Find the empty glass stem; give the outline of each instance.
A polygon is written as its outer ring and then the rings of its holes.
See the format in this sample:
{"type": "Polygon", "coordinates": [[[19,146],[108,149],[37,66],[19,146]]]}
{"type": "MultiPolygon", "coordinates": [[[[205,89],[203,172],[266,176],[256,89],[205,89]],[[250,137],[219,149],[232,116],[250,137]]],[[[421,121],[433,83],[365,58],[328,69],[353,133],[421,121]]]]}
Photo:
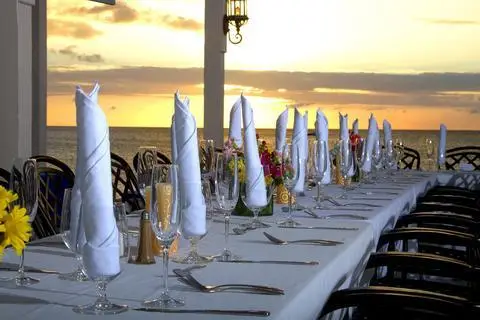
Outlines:
{"type": "Polygon", "coordinates": [[[225,243],[224,254],[228,255],[229,253],[229,242],[228,244],[229,239],[230,221],[230,215],[226,214],[225,215],[225,243]]]}
{"type": "Polygon", "coordinates": [[[168,293],[168,277],[169,257],[169,251],[170,245],[168,245],[164,244],[163,249],[163,290],[162,294],[165,295],[169,294],[168,293]]]}
{"type": "Polygon", "coordinates": [[[23,249],[22,252],[19,267],[17,273],[17,279],[20,279],[25,277],[24,270],[24,258],[25,252],[23,249]]]}

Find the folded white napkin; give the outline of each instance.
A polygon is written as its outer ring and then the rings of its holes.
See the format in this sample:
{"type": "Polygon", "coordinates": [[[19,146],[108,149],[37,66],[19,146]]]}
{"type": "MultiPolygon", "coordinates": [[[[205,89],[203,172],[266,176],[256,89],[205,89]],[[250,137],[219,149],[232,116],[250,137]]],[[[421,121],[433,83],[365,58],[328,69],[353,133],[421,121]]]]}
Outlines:
{"type": "Polygon", "coordinates": [[[294,169],[299,171],[299,179],[293,190],[296,192],[304,192],[305,176],[305,161],[304,163],[306,153],[305,146],[305,137],[307,133],[305,126],[305,120],[297,108],[295,108],[294,119],[294,123],[292,139],[292,145],[296,146],[299,152],[300,164],[300,168],[296,168],[296,160],[294,163],[294,169]]]}
{"type": "Polygon", "coordinates": [[[233,140],[238,147],[242,146],[242,105],[241,98],[239,98],[234,104],[231,109],[230,113],[229,134],[229,138],[233,140]]]}
{"type": "Polygon", "coordinates": [[[257,141],[252,107],[247,99],[241,94],[242,107],[243,123],[245,140],[244,143],[244,148],[246,172],[247,176],[246,178],[247,206],[254,207],[261,207],[267,205],[267,198],[265,180],[263,172],[263,167],[260,160],[257,141]]]}
{"type": "MultiPolygon", "coordinates": [[[[383,120],[383,124],[384,142],[384,146],[386,149],[388,145],[388,141],[392,141],[392,145],[388,148],[391,149],[393,146],[392,133],[392,129],[391,125],[387,119],[383,120]]],[[[390,152],[393,150],[388,150],[386,150],[390,152]]]]}
{"type": "Polygon", "coordinates": [[[276,128],[275,132],[276,136],[276,140],[275,142],[276,144],[275,149],[276,151],[281,153],[286,142],[286,138],[288,122],[288,109],[285,109],[278,117],[276,123],[276,128]]]}
{"type": "Polygon", "coordinates": [[[352,130],[353,134],[357,134],[358,136],[359,132],[359,120],[357,119],[355,119],[352,125],[352,130]]]}
{"type": "Polygon", "coordinates": [[[438,155],[438,165],[442,165],[445,163],[446,143],[447,129],[445,125],[441,123],[440,128],[439,138],[438,155]]]}
{"type": "Polygon", "coordinates": [[[189,100],[185,99],[183,103],[179,98],[179,94],[177,91],[174,96],[174,116],[172,125],[174,133],[172,136],[172,149],[176,148],[176,155],[173,159],[173,163],[178,165],[179,169],[178,175],[180,190],[180,199],[182,207],[182,232],[184,236],[189,237],[203,236],[206,232],[206,206],[202,191],[198,146],[196,121],[189,109],[189,100]]]}
{"type": "Polygon", "coordinates": [[[81,186],[82,218],[83,225],[85,232],[86,242],[83,248],[83,261],[88,274],[91,278],[103,276],[113,276],[120,272],[118,231],[113,211],[113,207],[109,134],[109,130],[106,118],[97,101],[99,87],[98,82],[89,95],[85,94],[81,88],[77,87],[75,100],[77,109],[77,132],[79,139],[78,154],[81,171],[81,186]]]}
{"type": "Polygon", "coordinates": [[[362,169],[366,172],[370,172],[371,170],[371,160],[374,144],[377,134],[377,122],[372,113],[369,120],[368,132],[366,144],[366,153],[363,165],[362,164],[362,169]]]}
{"type": "MultiPolygon", "coordinates": [[[[321,110],[317,110],[316,114],[315,131],[317,140],[321,141],[325,141],[326,149],[329,150],[328,139],[328,120],[321,110]]],[[[324,176],[322,180],[322,184],[329,184],[331,181],[331,171],[330,152],[327,152],[327,161],[328,165],[324,176]]]]}
{"type": "MultiPolygon", "coordinates": [[[[340,129],[340,139],[343,140],[348,140],[350,139],[348,129],[348,117],[347,113],[344,117],[341,113],[339,113],[340,129]]],[[[348,175],[349,176],[353,176],[354,174],[354,164],[352,160],[352,164],[349,170],[348,175]]],[[[353,154],[352,152],[352,156],[353,158],[353,154]]]]}
{"type": "Polygon", "coordinates": [[[304,117],[304,126],[305,130],[304,143],[304,162],[306,165],[309,155],[309,149],[308,130],[308,111],[305,111],[304,117]]]}

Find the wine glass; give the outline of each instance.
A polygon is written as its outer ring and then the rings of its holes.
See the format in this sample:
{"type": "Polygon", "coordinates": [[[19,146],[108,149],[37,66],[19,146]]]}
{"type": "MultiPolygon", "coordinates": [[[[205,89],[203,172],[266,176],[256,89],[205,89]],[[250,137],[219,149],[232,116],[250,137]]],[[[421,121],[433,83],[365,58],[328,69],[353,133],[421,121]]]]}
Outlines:
{"type": "Polygon", "coordinates": [[[216,200],[220,209],[224,213],[225,223],[225,246],[221,255],[218,259],[222,261],[229,261],[238,258],[230,252],[228,243],[230,228],[230,216],[239,199],[240,185],[238,171],[238,157],[236,153],[217,153],[215,176],[215,190],[216,200]]]}
{"type": "Polygon", "coordinates": [[[340,197],[342,199],[348,199],[347,192],[349,172],[352,166],[353,162],[353,158],[350,140],[346,139],[347,140],[339,140],[339,144],[340,167],[343,180],[343,191],[340,197]]]}
{"type": "Polygon", "coordinates": [[[149,300],[143,302],[143,306],[147,308],[158,309],[163,309],[185,305],[183,299],[171,297],[168,287],[168,277],[169,249],[172,244],[179,235],[181,223],[181,211],[180,194],[178,174],[178,166],[173,164],[167,165],[155,165],[152,170],[151,203],[152,212],[157,212],[157,214],[152,214],[150,217],[152,228],[163,249],[163,287],[159,297],[149,300]]]}
{"type": "Polygon", "coordinates": [[[435,145],[432,139],[430,138],[426,138],[425,140],[426,148],[426,152],[427,156],[428,164],[429,169],[432,169],[434,161],[435,145]]]}
{"type": "MultiPolygon", "coordinates": [[[[405,150],[404,148],[405,148],[403,140],[401,138],[397,138],[396,140],[395,138],[395,150],[394,148],[395,154],[395,164],[394,168],[398,170],[401,169],[401,162],[403,158],[405,150]]],[[[400,173],[402,172],[401,170],[400,173]]]]}
{"type": "Polygon", "coordinates": [[[82,244],[83,244],[81,240],[85,233],[80,234],[79,222],[81,221],[80,216],[76,217],[77,219],[76,223],[72,224],[71,219],[71,207],[72,189],[68,188],[64,190],[64,194],[62,206],[62,210],[60,232],[61,237],[66,247],[73,253],[74,253],[77,267],[75,271],[65,274],[60,274],[59,278],[63,280],[77,281],[79,282],[88,280],[88,276],[84,270],[82,254],[81,255],[82,244]],[[72,234],[70,230],[72,225],[77,231],[72,234]]]}
{"type": "Polygon", "coordinates": [[[383,159],[382,148],[381,150],[380,142],[378,138],[374,138],[373,144],[372,157],[372,163],[374,170],[374,176],[373,178],[378,181],[378,177],[379,171],[382,167],[383,163],[382,164],[383,159]]]}
{"type": "MultiPolygon", "coordinates": [[[[18,205],[25,208],[28,216],[29,216],[29,223],[33,223],[34,220],[37,213],[38,206],[39,184],[40,182],[36,160],[30,159],[15,158],[12,167],[10,179],[10,189],[18,195],[18,199],[11,205],[18,205]]],[[[28,286],[40,282],[40,280],[25,275],[24,266],[25,250],[22,250],[19,266],[16,277],[7,281],[10,282],[16,286],[28,286]]]]}
{"type": "MultiPolygon", "coordinates": [[[[93,303],[74,307],[73,310],[76,313],[90,315],[110,315],[119,314],[128,311],[128,306],[112,303],[107,296],[107,285],[121,274],[121,267],[117,270],[105,271],[102,265],[100,270],[89,270],[88,265],[85,268],[87,276],[95,283],[97,298],[93,303]]],[[[120,266],[119,260],[119,250],[114,246],[112,247],[108,247],[102,248],[102,255],[103,257],[107,256],[109,261],[105,263],[111,264],[112,269],[115,269],[113,263],[118,262],[120,266]],[[108,252],[114,248],[117,252],[108,252]],[[116,256],[110,256],[110,254],[114,254],[116,256]]],[[[109,211],[112,220],[115,221],[115,217],[114,214],[116,209],[113,203],[109,211]]],[[[118,238],[120,235],[117,228],[116,229],[118,238]]],[[[85,247],[83,252],[85,255],[85,247]]],[[[96,268],[101,267],[97,265],[96,268]]],[[[98,253],[95,254],[99,257],[98,253]]]]}
{"type": "Polygon", "coordinates": [[[326,145],[326,141],[322,140],[315,140],[313,143],[312,152],[313,164],[317,189],[316,204],[315,209],[322,209],[326,207],[322,203],[325,198],[323,194],[323,186],[322,181],[329,166],[328,155],[329,150],[328,150],[326,145]]]}
{"type": "Polygon", "coordinates": [[[213,140],[210,139],[206,140],[200,140],[199,146],[200,166],[202,179],[210,179],[213,174],[215,151],[215,145],[213,140]]]}
{"type": "MultiPolygon", "coordinates": [[[[271,227],[270,225],[265,223],[260,220],[259,215],[260,211],[270,204],[272,197],[274,189],[272,184],[269,185],[265,183],[266,190],[264,195],[262,192],[255,191],[256,184],[260,182],[262,178],[265,182],[265,178],[264,167],[259,167],[257,174],[252,175],[255,177],[256,181],[252,182],[248,182],[242,187],[240,191],[242,200],[246,207],[253,212],[253,218],[247,223],[242,225],[242,227],[250,229],[265,228],[271,227]]],[[[249,178],[247,174],[247,179],[249,178]]]]}
{"type": "Polygon", "coordinates": [[[300,166],[303,165],[298,146],[294,144],[289,143],[285,145],[282,154],[282,161],[281,172],[283,183],[285,187],[289,191],[288,210],[288,215],[286,220],[279,223],[279,225],[290,227],[301,225],[293,219],[292,212],[292,194],[293,190],[299,179],[300,170],[300,166]]]}
{"type": "Polygon", "coordinates": [[[151,185],[152,172],[153,166],[158,163],[157,154],[157,148],[153,146],[141,146],[138,151],[137,174],[137,180],[139,188],[141,195],[145,197],[145,188],[151,185]]]}

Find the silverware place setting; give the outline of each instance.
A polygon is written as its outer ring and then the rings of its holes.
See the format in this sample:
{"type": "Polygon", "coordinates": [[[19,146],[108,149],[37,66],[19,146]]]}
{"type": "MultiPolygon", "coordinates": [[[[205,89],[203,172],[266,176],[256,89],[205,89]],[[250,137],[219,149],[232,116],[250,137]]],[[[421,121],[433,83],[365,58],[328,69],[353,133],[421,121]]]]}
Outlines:
{"type": "Polygon", "coordinates": [[[217,262],[224,263],[239,263],[268,264],[291,265],[303,265],[308,266],[317,265],[320,263],[317,261],[296,261],[276,260],[243,260],[237,259],[239,260],[219,261],[217,262]]]}
{"type": "Polygon", "coordinates": [[[194,314],[206,314],[219,315],[242,316],[246,316],[267,317],[270,315],[270,311],[258,310],[241,310],[207,309],[159,309],[139,308],[135,308],[132,310],[139,311],[147,312],[170,313],[185,314],[189,313],[194,314]]]}
{"type": "MultiPolygon", "coordinates": [[[[359,200],[370,201],[368,200],[377,201],[390,201],[394,199],[390,198],[377,198],[369,197],[367,198],[351,198],[351,200],[359,200]]],[[[378,205],[379,207],[381,206],[379,205],[378,205]]]]}
{"type": "Polygon", "coordinates": [[[350,227],[339,227],[319,226],[305,226],[299,225],[301,226],[278,226],[279,228],[292,229],[306,229],[325,230],[331,230],[350,231],[358,231],[359,229],[360,228],[350,227]]]}
{"type": "Polygon", "coordinates": [[[274,243],[278,245],[299,244],[308,244],[326,246],[334,246],[338,245],[343,244],[343,242],[331,240],[321,239],[312,239],[292,240],[288,241],[280,239],[266,232],[263,232],[263,233],[267,239],[274,243]]]}
{"type": "MultiPolygon", "coordinates": [[[[337,201],[334,199],[326,199],[334,205],[339,207],[356,206],[362,206],[367,207],[376,208],[383,207],[380,205],[373,204],[367,203],[356,203],[352,202],[348,203],[341,203],[337,201]]],[[[355,199],[358,200],[366,200],[364,199],[355,199]]]]}
{"type": "MultiPolygon", "coordinates": [[[[61,274],[57,271],[53,270],[43,269],[31,267],[24,267],[24,272],[27,273],[32,273],[51,274],[61,274]]],[[[12,267],[8,266],[4,266],[0,265],[0,271],[18,272],[18,266],[12,267]]]]}
{"type": "MultiPolygon", "coordinates": [[[[342,219],[348,218],[349,219],[364,220],[368,220],[368,218],[364,216],[355,214],[337,214],[323,215],[319,215],[314,212],[310,209],[306,209],[305,212],[311,216],[318,219],[333,219],[337,218],[342,219]]],[[[356,209],[350,208],[350,210],[355,211],[370,211],[373,209],[356,209]]],[[[337,207],[337,210],[345,210],[347,209],[337,207]]]]}
{"type": "Polygon", "coordinates": [[[188,272],[184,272],[180,269],[173,269],[174,273],[178,276],[177,280],[189,286],[202,292],[209,293],[213,293],[227,291],[232,291],[248,293],[256,294],[277,295],[284,295],[284,290],[277,288],[267,286],[246,284],[233,284],[211,285],[205,285],[201,283],[196,279],[188,272]]]}
{"type": "Polygon", "coordinates": [[[375,191],[377,192],[369,191],[355,191],[357,192],[352,192],[348,194],[362,195],[366,195],[370,196],[371,195],[399,195],[399,193],[397,192],[393,192],[375,191]]]}

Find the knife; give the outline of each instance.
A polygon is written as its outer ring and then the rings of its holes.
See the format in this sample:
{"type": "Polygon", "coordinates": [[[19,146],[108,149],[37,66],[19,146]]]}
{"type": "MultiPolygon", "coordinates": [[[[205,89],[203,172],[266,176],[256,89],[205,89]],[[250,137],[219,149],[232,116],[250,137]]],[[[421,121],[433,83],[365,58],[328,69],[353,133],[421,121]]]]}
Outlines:
{"type": "Polygon", "coordinates": [[[359,228],[347,227],[335,227],[317,226],[278,226],[279,228],[298,229],[316,229],[335,230],[342,230],[355,231],[359,230],[359,228]]]}
{"type": "Polygon", "coordinates": [[[159,309],[139,308],[135,308],[132,310],[139,311],[149,312],[170,313],[186,313],[209,314],[223,315],[242,316],[250,316],[267,317],[271,314],[269,311],[257,310],[231,310],[209,309],[159,309]]]}
{"type": "Polygon", "coordinates": [[[229,261],[220,261],[218,262],[231,263],[252,263],[269,264],[273,264],[292,265],[317,265],[320,263],[316,261],[292,261],[272,260],[231,260],[229,261]]]}
{"type": "Polygon", "coordinates": [[[316,210],[325,211],[333,210],[350,211],[371,211],[374,209],[370,208],[358,208],[344,207],[338,206],[336,207],[330,207],[323,209],[318,209],[316,210]]]}
{"type": "MultiPolygon", "coordinates": [[[[44,269],[28,268],[24,268],[24,272],[27,273],[34,273],[53,274],[59,274],[59,272],[57,271],[44,269]]],[[[15,267],[4,267],[0,266],[0,271],[8,271],[17,272],[19,268],[15,267]]]]}
{"type": "Polygon", "coordinates": [[[389,198],[351,198],[351,200],[365,200],[382,201],[390,201],[394,199],[389,198]]]}

